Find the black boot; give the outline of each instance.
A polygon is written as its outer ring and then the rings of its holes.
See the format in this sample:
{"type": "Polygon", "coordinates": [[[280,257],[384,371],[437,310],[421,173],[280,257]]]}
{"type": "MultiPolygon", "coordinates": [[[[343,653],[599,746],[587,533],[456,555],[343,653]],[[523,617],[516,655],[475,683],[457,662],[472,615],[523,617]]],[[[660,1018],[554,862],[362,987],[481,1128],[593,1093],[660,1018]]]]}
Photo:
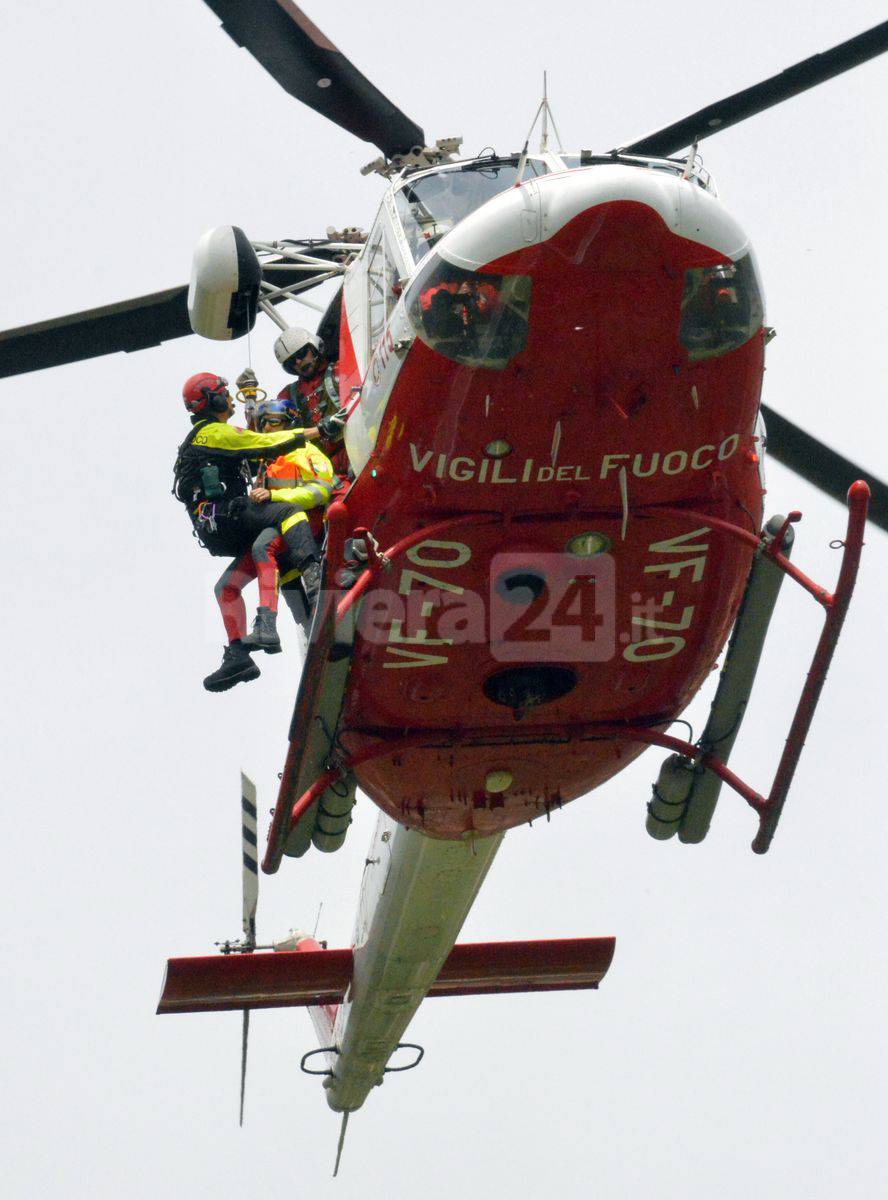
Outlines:
{"type": "Polygon", "coordinates": [[[358,580],[363,572],[364,568],[354,560],[346,560],[335,576],[335,581],[339,587],[346,591],[350,590],[358,580]]]}
{"type": "Polygon", "coordinates": [[[313,613],[318,601],[321,585],[321,564],[316,561],[311,561],[304,565],[301,571],[301,581],[309,612],[313,613]]]}
{"type": "Polygon", "coordinates": [[[276,628],[276,612],[265,606],[258,606],[251,633],[244,640],[244,645],[250,650],[261,650],[272,654],[281,652],[281,643],[276,628]]]}
{"type": "Polygon", "coordinates": [[[260,674],[260,669],[252,660],[249,649],[239,639],[224,648],[222,666],[203,680],[204,688],[211,692],[221,692],[229,689],[239,683],[257,678],[260,674]]]}
{"type": "Polygon", "coordinates": [[[361,538],[347,538],[344,545],[344,563],[336,575],[336,583],[345,590],[350,590],[367,568],[368,560],[368,553],[365,541],[361,538]]]}

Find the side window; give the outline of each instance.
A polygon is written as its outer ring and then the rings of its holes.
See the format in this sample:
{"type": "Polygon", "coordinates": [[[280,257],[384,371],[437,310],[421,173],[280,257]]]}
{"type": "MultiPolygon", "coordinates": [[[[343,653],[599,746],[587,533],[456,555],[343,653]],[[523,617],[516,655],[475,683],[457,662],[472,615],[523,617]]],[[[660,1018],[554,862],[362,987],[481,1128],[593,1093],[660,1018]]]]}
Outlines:
{"type": "Polygon", "coordinates": [[[368,329],[371,353],[383,328],[386,312],[385,306],[386,284],[385,258],[383,242],[382,230],[380,226],[370,237],[367,252],[368,258],[367,277],[369,312],[368,329]]]}
{"type": "Polygon", "coordinates": [[[369,350],[371,354],[393,309],[397,303],[398,295],[395,286],[398,281],[398,274],[389,244],[389,235],[381,221],[369,237],[367,250],[368,324],[369,350]]]}
{"type": "Polygon", "coordinates": [[[389,318],[397,303],[400,293],[400,281],[390,240],[391,234],[387,231],[384,240],[385,273],[386,277],[385,303],[386,321],[389,318]]]}

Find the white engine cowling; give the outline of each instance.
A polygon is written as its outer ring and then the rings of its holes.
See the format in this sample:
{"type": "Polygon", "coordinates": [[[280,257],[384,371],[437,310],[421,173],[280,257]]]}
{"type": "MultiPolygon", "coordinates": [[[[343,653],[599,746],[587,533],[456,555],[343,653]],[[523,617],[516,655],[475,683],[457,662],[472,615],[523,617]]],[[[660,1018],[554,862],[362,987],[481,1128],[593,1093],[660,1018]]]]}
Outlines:
{"type": "Polygon", "coordinates": [[[251,330],[256,320],[261,272],[259,260],[244,232],[238,227],[227,225],[211,229],[201,237],[195,249],[188,295],[188,312],[191,326],[195,333],[214,340],[231,340],[242,336],[251,330]]]}

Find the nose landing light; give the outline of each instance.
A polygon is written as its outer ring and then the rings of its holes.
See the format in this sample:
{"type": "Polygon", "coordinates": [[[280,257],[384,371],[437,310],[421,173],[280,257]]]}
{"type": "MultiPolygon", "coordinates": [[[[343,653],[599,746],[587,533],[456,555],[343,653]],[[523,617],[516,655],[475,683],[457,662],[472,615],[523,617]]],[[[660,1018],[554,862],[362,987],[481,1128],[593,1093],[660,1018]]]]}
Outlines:
{"type": "Polygon", "coordinates": [[[507,791],[513,782],[513,776],[510,771],[503,769],[489,771],[485,778],[485,791],[492,794],[498,794],[507,791]]]}
{"type": "Polygon", "coordinates": [[[608,551],[611,545],[610,539],[602,533],[591,531],[575,535],[566,543],[565,548],[566,553],[578,557],[595,557],[608,551]]]}

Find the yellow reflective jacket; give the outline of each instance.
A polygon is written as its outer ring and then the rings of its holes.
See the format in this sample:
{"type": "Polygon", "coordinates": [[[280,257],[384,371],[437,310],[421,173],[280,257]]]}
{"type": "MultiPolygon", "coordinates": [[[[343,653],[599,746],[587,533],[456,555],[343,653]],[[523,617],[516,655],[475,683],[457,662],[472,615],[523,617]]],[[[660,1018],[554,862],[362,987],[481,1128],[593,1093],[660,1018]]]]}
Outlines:
{"type": "Polygon", "coordinates": [[[330,500],[334,484],[334,473],[331,461],[316,445],[310,444],[274,459],[267,467],[266,483],[273,500],[293,504],[306,511],[319,507],[326,507],[330,500]]]}

